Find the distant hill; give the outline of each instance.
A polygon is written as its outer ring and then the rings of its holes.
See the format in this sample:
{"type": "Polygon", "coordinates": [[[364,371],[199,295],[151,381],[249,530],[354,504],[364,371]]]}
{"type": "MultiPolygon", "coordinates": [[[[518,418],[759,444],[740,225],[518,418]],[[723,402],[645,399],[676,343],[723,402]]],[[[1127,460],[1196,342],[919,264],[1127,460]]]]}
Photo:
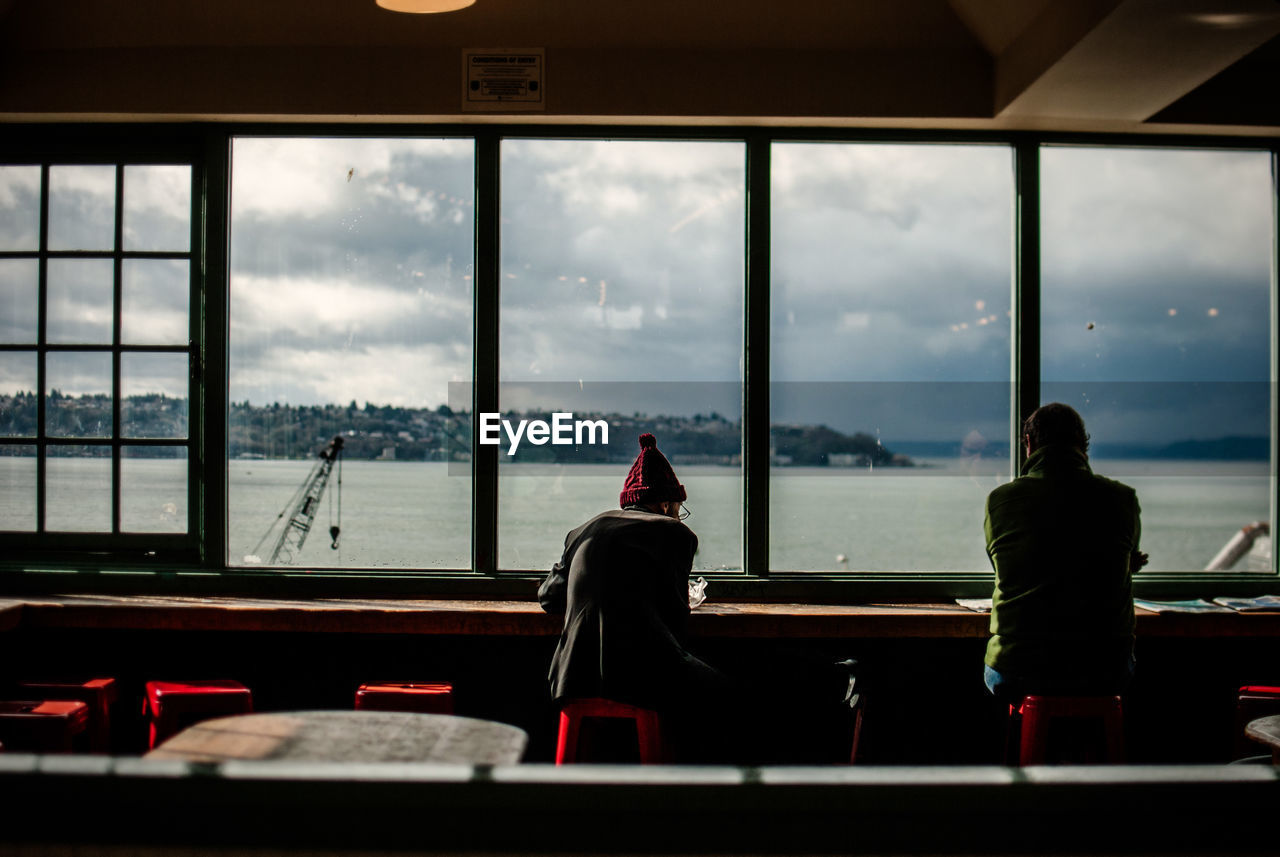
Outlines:
{"type": "MultiPolygon", "coordinates": [[[[347,405],[298,406],[276,403],[262,406],[231,401],[228,416],[228,453],[231,458],[311,458],[335,435],[344,435],[346,458],[446,461],[470,459],[471,415],[442,406],[432,409],[351,403],[347,405]]],[[[611,440],[607,445],[558,446],[521,444],[514,459],[523,462],[630,463],[637,452],[636,438],[644,431],[656,434],[663,452],[679,463],[740,465],[742,449],[741,422],[714,412],[692,416],[577,414],[577,418],[608,420],[611,440]]],[[[847,434],[824,425],[774,425],[770,427],[771,463],[776,466],[839,467],[915,466],[914,458],[1008,458],[1008,440],[988,441],[976,433],[957,441],[894,441],[892,450],[862,431],[847,434]]],[[[1269,437],[1228,436],[1214,439],[1192,439],[1165,444],[1094,443],[1092,458],[1267,461],[1271,452],[1269,437]]],[[[50,434],[68,437],[111,437],[112,401],[108,395],[66,396],[53,389],[48,400],[46,418],[50,434]]],[[[134,437],[185,438],[189,417],[186,399],[151,394],[126,397],[121,408],[127,434],[134,437]]],[[[35,436],[39,403],[34,393],[0,394],[0,436],[35,436]]],[[[505,418],[551,420],[550,412],[504,413],[505,418]]],[[[138,447],[135,455],[172,455],[171,448],[138,447]]],[[[30,454],[35,447],[11,445],[0,454],[30,454]]],[[[106,455],[110,447],[100,444],[89,449],[106,455]]]]}
{"type": "MultiPolygon", "coordinates": [[[[1181,460],[1266,461],[1270,455],[1270,440],[1266,437],[1229,436],[1220,438],[1200,440],[1193,439],[1167,444],[1091,443],[1089,457],[1099,459],[1181,460]]],[[[964,449],[961,441],[900,441],[894,444],[897,451],[918,458],[952,458],[973,454],[972,450],[964,449]]],[[[1008,443],[990,443],[981,449],[982,458],[999,458],[1008,456],[1008,443]]]]}

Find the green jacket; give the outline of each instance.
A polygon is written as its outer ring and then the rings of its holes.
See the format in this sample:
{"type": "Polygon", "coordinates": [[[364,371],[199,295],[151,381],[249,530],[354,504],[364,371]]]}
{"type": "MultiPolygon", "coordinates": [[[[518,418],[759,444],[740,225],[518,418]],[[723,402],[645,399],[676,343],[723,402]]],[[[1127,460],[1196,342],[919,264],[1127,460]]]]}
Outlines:
{"type": "Polygon", "coordinates": [[[1120,663],[1133,653],[1134,625],[1130,563],[1132,554],[1139,550],[1140,510],[1135,490],[1121,483],[1093,474],[1083,453],[1074,448],[1050,445],[1038,449],[1027,459],[1020,477],[992,491],[987,500],[985,522],[986,546],[996,575],[986,663],[1004,674],[1023,677],[1077,677],[1120,663]]]}

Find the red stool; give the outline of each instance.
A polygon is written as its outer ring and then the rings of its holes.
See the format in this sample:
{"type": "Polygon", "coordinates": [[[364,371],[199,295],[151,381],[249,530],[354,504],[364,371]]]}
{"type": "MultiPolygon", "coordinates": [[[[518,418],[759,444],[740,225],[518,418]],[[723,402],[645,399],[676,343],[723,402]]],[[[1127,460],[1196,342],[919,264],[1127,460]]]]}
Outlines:
{"type": "Polygon", "coordinates": [[[639,759],[642,764],[662,763],[665,757],[659,714],[655,711],[602,698],[589,698],[569,701],[561,708],[556,756],[556,764],[579,762],[578,747],[581,727],[584,720],[595,718],[629,719],[634,722],[638,741],[639,759]]]}
{"type": "Polygon", "coordinates": [[[88,741],[90,753],[110,753],[110,707],[118,699],[118,686],[114,678],[97,678],[84,681],[69,680],[23,681],[18,684],[21,694],[48,700],[71,700],[83,702],[88,706],[88,741]]]}
{"type": "Polygon", "coordinates": [[[154,681],[146,683],[143,715],[150,717],[149,748],[153,749],[165,740],[191,724],[220,715],[252,712],[252,700],[250,690],[238,682],[227,680],[207,680],[191,682],[154,681]]]}
{"type": "Polygon", "coordinates": [[[1103,729],[1105,749],[1103,760],[1110,763],[1123,762],[1123,726],[1121,696],[1051,696],[1029,695],[1024,698],[1017,712],[1021,715],[1021,734],[1019,748],[1019,765],[1046,764],[1051,724],[1057,720],[1100,720],[1103,729]]]}
{"type": "Polygon", "coordinates": [[[30,700],[26,701],[0,701],[0,738],[7,750],[42,753],[70,753],[75,736],[85,731],[89,721],[89,708],[85,703],[72,700],[30,700]]]}
{"type": "Polygon", "coordinates": [[[446,682],[430,683],[375,683],[360,685],[355,694],[355,710],[365,710],[453,714],[452,684],[446,682]]]}
{"type": "Polygon", "coordinates": [[[1248,723],[1255,719],[1280,714],[1280,687],[1268,686],[1244,686],[1239,688],[1237,698],[1234,749],[1235,759],[1259,755],[1260,745],[1245,736],[1244,730],[1248,723]]]}

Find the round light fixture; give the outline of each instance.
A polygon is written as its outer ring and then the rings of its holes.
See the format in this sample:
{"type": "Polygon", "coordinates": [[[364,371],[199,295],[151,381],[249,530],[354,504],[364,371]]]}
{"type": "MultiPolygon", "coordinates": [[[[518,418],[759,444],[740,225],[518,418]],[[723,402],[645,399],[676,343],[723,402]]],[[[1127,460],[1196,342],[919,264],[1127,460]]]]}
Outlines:
{"type": "Polygon", "coordinates": [[[391,11],[422,14],[447,12],[459,10],[472,5],[476,0],[376,0],[378,6],[391,11]]]}

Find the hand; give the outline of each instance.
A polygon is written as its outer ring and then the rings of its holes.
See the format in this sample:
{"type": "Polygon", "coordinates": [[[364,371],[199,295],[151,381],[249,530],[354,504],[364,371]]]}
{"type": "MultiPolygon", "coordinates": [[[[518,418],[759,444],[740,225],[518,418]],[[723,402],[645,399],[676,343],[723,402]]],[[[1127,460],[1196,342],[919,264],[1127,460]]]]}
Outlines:
{"type": "Polygon", "coordinates": [[[1149,554],[1139,551],[1133,551],[1130,556],[1129,569],[1131,573],[1137,572],[1149,562],[1149,554]]]}

